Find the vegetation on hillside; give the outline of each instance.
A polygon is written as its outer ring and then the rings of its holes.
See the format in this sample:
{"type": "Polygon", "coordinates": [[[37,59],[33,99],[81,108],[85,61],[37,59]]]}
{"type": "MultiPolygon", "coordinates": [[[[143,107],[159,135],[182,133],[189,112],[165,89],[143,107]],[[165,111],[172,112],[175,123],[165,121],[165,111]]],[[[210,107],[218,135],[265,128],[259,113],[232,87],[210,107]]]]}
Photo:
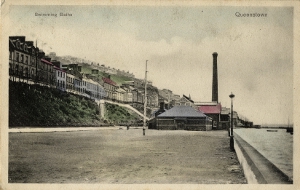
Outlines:
{"type": "Polygon", "coordinates": [[[40,126],[81,125],[90,125],[101,124],[99,116],[99,109],[96,103],[91,100],[54,89],[49,88],[36,85],[31,86],[23,83],[12,83],[11,81],[9,91],[9,126],[40,126]]]}
{"type": "Polygon", "coordinates": [[[107,109],[105,116],[110,123],[118,124],[131,123],[138,123],[142,120],[141,119],[137,114],[132,113],[128,110],[127,109],[114,104],[112,104],[106,103],[106,111],[107,109]]]}
{"type": "Polygon", "coordinates": [[[125,121],[133,120],[138,116],[134,116],[123,108],[119,108],[119,106],[108,106],[107,109],[106,120],[102,120],[99,115],[99,107],[93,100],[83,97],[60,91],[60,90],[50,88],[37,85],[29,85],[24,83],[12,82],[10,80],[9,93],[9,127],[18,126],[96,126],[112,124],[125,121]]]}

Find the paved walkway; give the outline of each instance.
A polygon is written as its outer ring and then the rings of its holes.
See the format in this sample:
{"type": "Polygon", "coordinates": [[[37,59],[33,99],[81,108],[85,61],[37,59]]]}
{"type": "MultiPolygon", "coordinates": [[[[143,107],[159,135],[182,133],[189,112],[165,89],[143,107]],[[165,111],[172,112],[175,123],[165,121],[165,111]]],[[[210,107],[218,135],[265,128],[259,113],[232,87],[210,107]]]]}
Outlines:
{"type": "MultiPolygon", "coordinates": [[[[103,101],[111,104],[115,104],[120,106],[125,107],[132,110],[133,111],[139,115],[146,118],[146,120],[149,120],[149,118],[144,116],[142,113],[128,104],[124,104],[108,100],[101,100],[103,101]]],[[[100,102],[101,101],[98,101],[98,105],[100,102]]]]}
{"type": "MultiPolygon", "coordinates": [[[[14,133],[18,132],[21,133],[29,132],[33,133],[42,132],[63,132],[80,131],[89,131],[106,130],[114,130],[127,129],[127,127],[123,126],[112,126],[110,127],[66,127],[48,128],[32,128],[28,127],[22,128],[11,128],[10,127],[9,132],[14,133]]],[[[129,127],[132,129],[141,129],[144,127],[129,127]]]]}

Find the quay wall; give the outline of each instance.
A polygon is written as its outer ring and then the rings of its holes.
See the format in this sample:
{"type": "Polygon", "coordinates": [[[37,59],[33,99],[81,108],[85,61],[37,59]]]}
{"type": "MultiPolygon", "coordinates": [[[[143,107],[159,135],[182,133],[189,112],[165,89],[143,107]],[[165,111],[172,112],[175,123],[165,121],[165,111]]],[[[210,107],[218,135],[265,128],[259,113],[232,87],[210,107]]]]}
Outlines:
{"type": "Polygon", "coordinates": [[[283,172],[271,162],[260,153],[257,150],[235,133],[234,134],[234,142],[235,140],[234,147],[239,161],[243,168],[245,176],[247,180],[248,184],[293,184],[293,181],[283,172]]]}

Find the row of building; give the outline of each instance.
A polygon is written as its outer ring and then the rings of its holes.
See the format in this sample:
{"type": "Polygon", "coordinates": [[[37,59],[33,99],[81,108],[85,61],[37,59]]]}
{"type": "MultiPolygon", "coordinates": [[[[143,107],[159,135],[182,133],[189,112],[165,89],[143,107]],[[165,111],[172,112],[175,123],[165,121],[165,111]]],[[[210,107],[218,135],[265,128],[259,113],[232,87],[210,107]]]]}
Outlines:
{"type": "MultiPolygon", "coordinates": [[[[90,69],[82,69],[83,66],[74,62],[65,63],[52,58],[57,56],[53,53],[46,56],[42,50],[35,46],[32,41],[26,41],[25,36],[11,36],[9,39],[9,76],[11,81],[23,82],[31,84],[38,84],[56,88],[63,91],[84,96],[96,100],[107,99],[123,103],[129,104],[141,111],[143,110],[145,95],[145,81],[131,76],[130,81],[125,81],[121,84],[117,84],[111,77],[112,72],[107,72],[107,67],[102,65],[90,66],[90,69]],[[103,72],[106,74],[104,78],[103,72]]],[[[230,109],[223,107],[218,101],[206,102],[194,102],[190,96],[174,94],[170,89],[159,89],[151,84],[153,82],[147,81],[147,112],[149,117],[154,117],[158,109],[170,110],[171,108],[179,106],[189,106],[212,119],[207,123],[211,123],[212,129],[227,129],[229,125],[229,117],[230,109]],[[159,106],[163,102],[163,109],[159,106]]],[[[237,113],[234,111],[234,125],[237,126],[239,122],[237,113]]],[[[123,70],[120,74],[121,76],[125,76],[123,70]]]]}
{"type": "MultiPolygon", "coordinates": [[[[131,81],[126,81],[122,84],[118,84],[110,78],[112,72],[107,72],[108,67],[102,65],[92,66],[90,72],[83,71],[82,66],[77,63],[69,63],[67,64],[50,58],[57,55],[54,52],[46,56],[42,50],[35,46],[33,41],[26,41],[25,36],[9,36],[9,76],[11,81],[23,82],[31,84],[39,84],[59,89],[59,90],[81,95],[94,99],[108,99],[124,103],[128,103],[136,107],[144,104],[145,94],[144,89],[145,81],[133,77],[131,81]],[[98,74],[103,72],[109,75],[106,78],[98,74]]],[[[182,99],[179,95],[174,95],[171,91],[166,89],[160,90],[151,84],[153,83],[149,81],[147,83],[147,107],[155,109],[159,107],[159,102],[162,101],[166,102],[167,108],[179,104],[191,105],[191,101],[184,96],[182,99]]],[[[115,70],[117,75],[127,76],[126,73],[131,77],[133,76],[127,72],[115,70]]]]}
{"type": "Polygon", "coordinates": [[[84,59],[80,59],[75,57],[70,56],[58,57],[55,52],[50,52],[48,56],[55,60],[58,59],[63,59],[65,63],[74,63],[79,62],[89,66],[96,70],[107,73],[113,75],[125,76],[126,77],[135,78],[134,74],[129,72],[128,70],[126,73],[126,71],[110,67],[111,66],[107,66],[104,64],[102,64],[90,61],[84,59]]]}

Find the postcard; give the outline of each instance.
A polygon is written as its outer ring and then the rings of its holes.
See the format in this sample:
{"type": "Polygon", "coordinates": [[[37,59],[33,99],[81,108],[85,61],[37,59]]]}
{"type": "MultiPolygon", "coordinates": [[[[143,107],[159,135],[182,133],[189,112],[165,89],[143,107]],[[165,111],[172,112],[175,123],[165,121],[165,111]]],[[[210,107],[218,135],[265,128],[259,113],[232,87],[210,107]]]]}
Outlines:
{"type": "Polygon", "coordinates": [[[299,1],[153,1],[32,1],[28,2],[2,0],[1,5],[2,31],[1,75],[1,188],[10,190],[17,189],[208,189],[231,188],[248,189],[267,188],[280,189],[299,189],[298,133],[299,98],[298,93],[299,49],[299,1]]]}

